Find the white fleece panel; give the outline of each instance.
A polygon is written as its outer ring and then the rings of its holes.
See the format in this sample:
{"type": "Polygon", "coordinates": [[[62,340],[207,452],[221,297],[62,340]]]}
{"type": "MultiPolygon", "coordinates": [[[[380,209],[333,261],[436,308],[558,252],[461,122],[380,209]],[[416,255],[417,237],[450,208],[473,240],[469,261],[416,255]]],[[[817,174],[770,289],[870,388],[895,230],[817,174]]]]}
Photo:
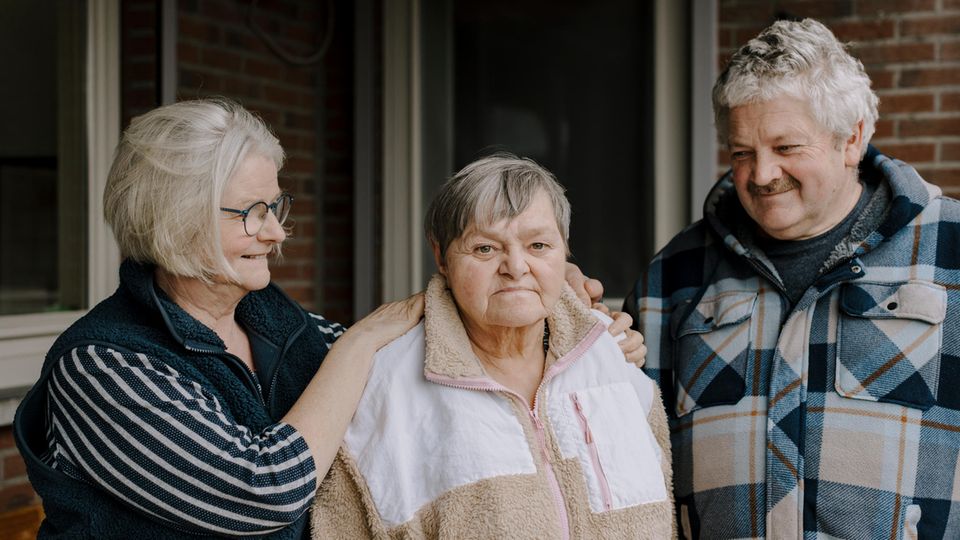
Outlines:
{"type": "Polygon", "coordinates": [[[372,371],[357,411],[345,436],[345,447],[354,458],[368,486],[377,510],[387,526],[395,526],[410,520],[419,509],[451,489],[482,480],[505,475],[534,474],[536,469],[530,447],[507,399],[493,392],[457,389],[427,381],[424,376],[424,331],[422,323],[377,353],[372,371]]]}
{"type": "MultiPolygon", "coordinates": [[[[613,510],[648,503],[666,500],[667,494],[661,467],[662,452],[647,421],[655,390],[654,383],[636,366],[625,359],[613,338],[605,332],[582,358],[551,382],[547,408],[563,458],[577,458],[584,473],[591,507],[594,512],[604,511],[600,474],[605,475],[610,491],[613,510]],[[591,457],[584,429],[571,397],[575,394],[578,398],[598,450],[601,468],[598,472],[591,457]]],[[[606,324],[610,319],[598,315],[606,324]]]]}

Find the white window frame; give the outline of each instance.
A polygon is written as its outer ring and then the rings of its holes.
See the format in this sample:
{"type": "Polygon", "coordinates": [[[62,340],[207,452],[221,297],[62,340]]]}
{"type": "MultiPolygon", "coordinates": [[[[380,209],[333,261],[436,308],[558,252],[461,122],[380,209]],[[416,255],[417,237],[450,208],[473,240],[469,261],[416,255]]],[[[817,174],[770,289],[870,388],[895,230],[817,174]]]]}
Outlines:
{"type": "MultiPolygon", "coordinates": [[[[114,149],[119,139],[120,125],[120,29],[119,0],[87,0],[86,106],[88,209],[87,223],[88,261],[87,306],[93,306],[115,290],[118,282],[119,251],[109,229],[102,218],[102,195],[114,149]]],[[[0,426],[12,423],[13,412],[28,387],[36,381],[46,352],[58,335],[83,314],[85,310],[66,312],[0,316],[0,398],[0,426]]]]}

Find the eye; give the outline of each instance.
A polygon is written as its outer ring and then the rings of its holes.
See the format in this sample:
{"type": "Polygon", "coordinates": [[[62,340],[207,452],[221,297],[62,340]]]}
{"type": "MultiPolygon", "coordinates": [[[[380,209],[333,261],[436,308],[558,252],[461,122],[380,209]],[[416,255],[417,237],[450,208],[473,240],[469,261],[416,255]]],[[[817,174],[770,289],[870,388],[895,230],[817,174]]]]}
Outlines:
{"type": "Polygon", "coordinates": [[[795,149],[799,145],[780,145],[776,147],[776,151],[779,153],[787,153],[795,149]]]}
{"type": "Polygon", "coordinates": [[[483,255],[491,254],[493,251],[493,247],[489,245],[481,245],[474,248],[474,252],[483,255]]]}
{"type": "Polygon", "coordinates": [[[546,243],[540,242],[535,242],[531,244],[531,248],[534,250],[538,251],[542,250],[547,249],[548,245],[546,243]]]}
{"type": "Polygon", "coordinates": [[[739,161],[745,159],[749,157],[751,153],[748,151],[736,151],[731,153],[731,160],[735,161],[739,161]]]}

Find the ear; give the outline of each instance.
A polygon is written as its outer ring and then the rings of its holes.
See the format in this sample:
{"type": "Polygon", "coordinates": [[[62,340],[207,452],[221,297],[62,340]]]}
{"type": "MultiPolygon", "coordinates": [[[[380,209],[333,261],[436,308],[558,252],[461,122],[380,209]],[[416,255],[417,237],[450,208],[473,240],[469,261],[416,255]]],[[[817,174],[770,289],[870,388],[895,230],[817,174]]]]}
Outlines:
{"type": "Polygon", "coordinates": [[[863,121],[861,120],[854,126],[852,134],[842,144],[842,149],[844,153],[844,162],[847,167],[857,167],[862,157],[863,141],[863,121]]]}
{"type": "Polygon", "coordinates": [[[440,249],[436,242],[431,242],[431,247],[433,252],[435,263],[439,273],[445,277],[446,277],[446,270],[443,258],[440,252],[440,249]]]}

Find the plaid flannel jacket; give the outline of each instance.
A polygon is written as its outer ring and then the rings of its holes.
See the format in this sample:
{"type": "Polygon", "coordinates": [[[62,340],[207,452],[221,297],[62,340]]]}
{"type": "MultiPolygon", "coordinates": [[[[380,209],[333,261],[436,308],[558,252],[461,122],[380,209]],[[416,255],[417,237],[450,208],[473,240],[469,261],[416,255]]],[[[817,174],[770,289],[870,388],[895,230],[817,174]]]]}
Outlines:
{"type": "Polygon", "coordinates": [[[679,234],[658,254],[625,303],[648,344],[646,371],[660,384],[671,425],[678,531],[687,538],[960,538],[960,204],[920,178],[914,168],[869,149],[860,167],[861,179],[879,187],[847,239],[837,246],[818,278],[791,310],[775,268],[752,241],[750,222],[739,203],[729,175],[718,182],[705,203],[704,218],[679,234]]]}

